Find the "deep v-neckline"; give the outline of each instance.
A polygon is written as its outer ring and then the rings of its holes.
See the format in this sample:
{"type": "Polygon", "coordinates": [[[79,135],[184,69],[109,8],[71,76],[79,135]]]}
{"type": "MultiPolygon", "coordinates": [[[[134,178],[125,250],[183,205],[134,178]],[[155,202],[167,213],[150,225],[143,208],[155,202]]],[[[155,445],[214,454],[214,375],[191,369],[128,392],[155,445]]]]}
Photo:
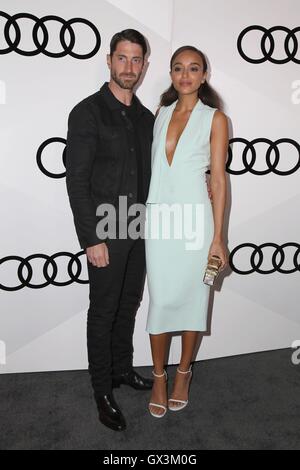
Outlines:
{"type": "Polygon", "coordinates": [[[187,128],[195,109],[198,104],[200,100],[198,98],[198,100],[194,106],[186,123],[178,139],[174,150],[172,160],[170,165],[167,156],[167,152],[166,148],[168,132],[169,128],[175,109],[178,100],[175,101],[173,109],[171,111],[170,116],[167,122],[164,143],[164,153],[166,162],[169,168],[173,167],[173,163],[178,146],[187,128]]]}

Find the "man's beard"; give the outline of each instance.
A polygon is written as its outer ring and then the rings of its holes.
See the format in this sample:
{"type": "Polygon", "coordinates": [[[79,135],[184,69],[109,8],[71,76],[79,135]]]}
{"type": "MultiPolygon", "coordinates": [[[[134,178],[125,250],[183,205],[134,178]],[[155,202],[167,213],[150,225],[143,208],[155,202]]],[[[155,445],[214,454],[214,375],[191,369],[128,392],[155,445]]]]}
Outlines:
{"type": "Polygon", "coordinates": [[[121,77],[117,76],[116,72],[112,70],[111,72],[111,76],[114,81],[122,88],[124,89],[128,89],[132,90],[139,80],[141,74],[138,76],[137,77],[133,76],[128,77],[127,81],[125,76],[124,79],[121,77]]]}

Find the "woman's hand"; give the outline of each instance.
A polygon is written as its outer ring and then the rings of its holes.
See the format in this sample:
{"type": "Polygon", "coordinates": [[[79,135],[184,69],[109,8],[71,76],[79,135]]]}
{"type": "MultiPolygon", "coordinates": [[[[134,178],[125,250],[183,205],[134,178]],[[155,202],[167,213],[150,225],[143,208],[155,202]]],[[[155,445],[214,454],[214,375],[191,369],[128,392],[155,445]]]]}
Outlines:
{"type": "Polygon", "coordinates": [[[219,256],[222,262],[220,269],[221,271],[228,265],[228,261],[227,250],[223,241],[224,240],[213,240],[213,242],[212,242],[209,250],[208,259],[213,255],[219,256]]]}

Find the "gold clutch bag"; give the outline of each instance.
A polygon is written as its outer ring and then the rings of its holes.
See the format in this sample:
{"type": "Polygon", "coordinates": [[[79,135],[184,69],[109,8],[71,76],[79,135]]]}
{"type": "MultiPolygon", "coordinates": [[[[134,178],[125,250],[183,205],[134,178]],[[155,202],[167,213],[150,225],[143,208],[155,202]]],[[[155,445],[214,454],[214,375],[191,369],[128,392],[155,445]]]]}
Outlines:
{"type": "Polygon", "coordinates": [[[213,255],[209,258],[203,279],[204,284],[213,285],[215,280],[219,274],[222,263],[221,259],[217,256],[213,255]]]}

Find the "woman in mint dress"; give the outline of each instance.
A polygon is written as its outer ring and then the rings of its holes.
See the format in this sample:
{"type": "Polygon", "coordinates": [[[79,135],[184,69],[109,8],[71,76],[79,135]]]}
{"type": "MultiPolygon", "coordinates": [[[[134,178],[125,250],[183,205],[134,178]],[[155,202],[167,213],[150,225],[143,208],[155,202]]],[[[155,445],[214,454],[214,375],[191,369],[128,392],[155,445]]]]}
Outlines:
{"type": "Polygon", "coordinates": [[[172,85],[162,96],[160,106],[156,116],[152,149],[152,174],[146,205],[146,226],[145,239],[148,289],[150,302],[146,329],[150,336],[152,354],[154,365],[154,382],[149,407],[150,413],[156,417],[163,417],[167,410],[177,411],[187,406],[189,385],[192,373],[190,366],[199,332],[206,330],[208,300],[210,287],[202,282],[209,255],[216,254],[222,259],[222,270],[227,263],[227,251],[222,238],[224,211],[226,199],[226,187],[225,168],[228,145],[227,119],[219,109],[219,98],[207,82],[207,65],[204,53],[191,46],[184,46],[173,53],[170,64],[172,85]],[[167,400],[167,375],[164,369],[166,350],[169,340],[169,333],[182,331],[182,355],[170,396],[167,400]],[[211,204],[206,185],[206,171],[210,167],[210,185],[213,204],[211,204]]]}

